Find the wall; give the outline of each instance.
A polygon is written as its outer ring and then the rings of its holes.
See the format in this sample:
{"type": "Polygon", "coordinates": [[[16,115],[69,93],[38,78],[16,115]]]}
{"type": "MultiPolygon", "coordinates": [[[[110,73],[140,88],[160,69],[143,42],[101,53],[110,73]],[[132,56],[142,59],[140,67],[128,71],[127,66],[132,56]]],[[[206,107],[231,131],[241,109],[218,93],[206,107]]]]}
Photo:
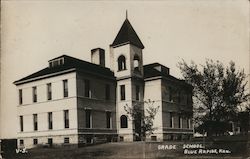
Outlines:
{"type": "Polygon", "coordinates": [[[68,74],[62,75],[32,82],[20,85],[17,86],[17,94],[19,89],[23,89],[23,104],[17,106],[18,127],[17,130],[19,139],[25,139],[24,143],[26,147],[30,147],[33,145],[29,145],[31,138],[37,137],[38,138],[48,138],[49,136],[53,136],[68,135],[77,134],[77,122],[76,117],[77,119],[76,94],[76,73],[70,73],[68,74]],[[69,128],[64,129],[64,114],[63,110],[69,110],[69,128]],[[63,98],[63,80],[68,79],[68,97],[63,98]],[[52,87],[52,99],[47,101],[47,83],[51,83],[52,87]],[[48,112],[52,112],[53,128],[52,130],[48,130],[48,112]],[[33,85],[37,87],[37,102],[33,103],[32,96],[32,89],[33,85]],[[38,126],[38,130],[34,132],[33,123],[33,114],[37,114],[38,126]],[[23,116],[23,132],[20,132],[20,125],[19,116],[23,116]]]}

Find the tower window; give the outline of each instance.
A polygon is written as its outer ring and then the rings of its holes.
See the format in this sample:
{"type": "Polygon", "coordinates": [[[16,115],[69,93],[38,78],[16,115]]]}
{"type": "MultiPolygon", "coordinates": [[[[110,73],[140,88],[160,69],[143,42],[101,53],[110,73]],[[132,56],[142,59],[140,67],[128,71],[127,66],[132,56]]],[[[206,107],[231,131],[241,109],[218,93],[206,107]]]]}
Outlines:
{"type": "Polygon", "coordinates": [[[137,70],[139,70],[139,61],[140,61],[138,56],[136,54],[133,61],[134,65],[134,69],[137,70]]]}
{"type": "Polygon", "coordinates": [[[121,85],[120,88],[120,98],[121,100],[125,100],[125,85],[121,85]]]}
{"type": "Polygon", "coordinates": [[[123,115],[120,117],[120,127],[123,128],[128,128],[128,123],[127,116],[123,115]]]}
{"type": "Polygon", "coordinates": [[[126,60],[125,56],[121,55],[118,59],[118,71],[125,70],[126,68],[126,60]]]}

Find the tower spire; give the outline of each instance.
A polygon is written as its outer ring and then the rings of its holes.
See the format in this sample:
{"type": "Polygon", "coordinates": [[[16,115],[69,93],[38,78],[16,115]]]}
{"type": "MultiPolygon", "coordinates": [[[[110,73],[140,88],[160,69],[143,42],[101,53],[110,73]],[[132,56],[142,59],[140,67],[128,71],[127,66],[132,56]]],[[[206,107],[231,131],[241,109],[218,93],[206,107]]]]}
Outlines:
{"type": "Polygon", "coordinates": [[[128,13],[126,9],[126,19],[128,19],[128,13]]]}

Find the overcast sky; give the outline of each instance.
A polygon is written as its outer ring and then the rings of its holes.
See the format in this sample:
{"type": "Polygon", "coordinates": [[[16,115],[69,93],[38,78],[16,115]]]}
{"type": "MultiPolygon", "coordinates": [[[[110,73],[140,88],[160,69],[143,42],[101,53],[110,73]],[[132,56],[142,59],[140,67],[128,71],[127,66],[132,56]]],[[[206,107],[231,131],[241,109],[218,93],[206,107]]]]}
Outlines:
{"type": "Polygon", "coordinates": [[[125,19],[126,8],[128,11],[128,18],[143,43],[145,47],[143,51],[144,59],[144,64],[158,62],[170,68],[170,73],[177,77],[182,77],[176,64],[182,59],[188,61],[192,60],[198,63],[203,64],[206,58],[222,61],[226,66],[231,60],[235,61],[238,68],[245,69],[247,74],[249,71],[249,0],[205,0],[197,1],[199,0],[139,1],[131,1],[127,2],[115,1],[63,1],[59,0],[49,1],[44,0],[24,1],[2,1],[1,16],[1,84],[0,135],[4,138],[15,138],[18,125],[16,112],[17,100],[17,91],[13,82],[48,66],[48,60],[64,54],[66,54],[83,60],[90,61],[90,50],[97,47],[101,47],[105,49],[106,53],[106,64],[109,68],[109,46],[113,41],[125,19]]]}

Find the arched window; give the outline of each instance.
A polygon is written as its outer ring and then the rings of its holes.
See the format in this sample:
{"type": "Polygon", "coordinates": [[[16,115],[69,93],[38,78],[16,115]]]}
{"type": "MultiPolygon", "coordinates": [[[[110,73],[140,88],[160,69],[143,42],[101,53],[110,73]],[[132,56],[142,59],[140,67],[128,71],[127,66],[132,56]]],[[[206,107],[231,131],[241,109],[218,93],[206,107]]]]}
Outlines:
{"type": "Polygon", "coordinates": [[[127,69],[126,68],[126,60],[125,56],[121,55],[118,59],[118,69],[119,71],[127,69]]]}
{"type": "Polygon", "coordinates": [[[127,116],[123,115],[120,117],[120,127],[123,128],[128,128],[128,123],[127,116]]]}
{"type": "Polygon", "coordinates": [[[135,55],[134,58],[134,68],[139,67],[139,63],[140,59],[139,61],[139,56],[135,55]]]}
{"type": "Polygon", "coordinates": [[[139,66],[140,60],[140,59],[138,55],[135,55],[133,60],[134,68],[134,69],[138,71],[141,69],[139,69],[140,65],[139,66]]]}

